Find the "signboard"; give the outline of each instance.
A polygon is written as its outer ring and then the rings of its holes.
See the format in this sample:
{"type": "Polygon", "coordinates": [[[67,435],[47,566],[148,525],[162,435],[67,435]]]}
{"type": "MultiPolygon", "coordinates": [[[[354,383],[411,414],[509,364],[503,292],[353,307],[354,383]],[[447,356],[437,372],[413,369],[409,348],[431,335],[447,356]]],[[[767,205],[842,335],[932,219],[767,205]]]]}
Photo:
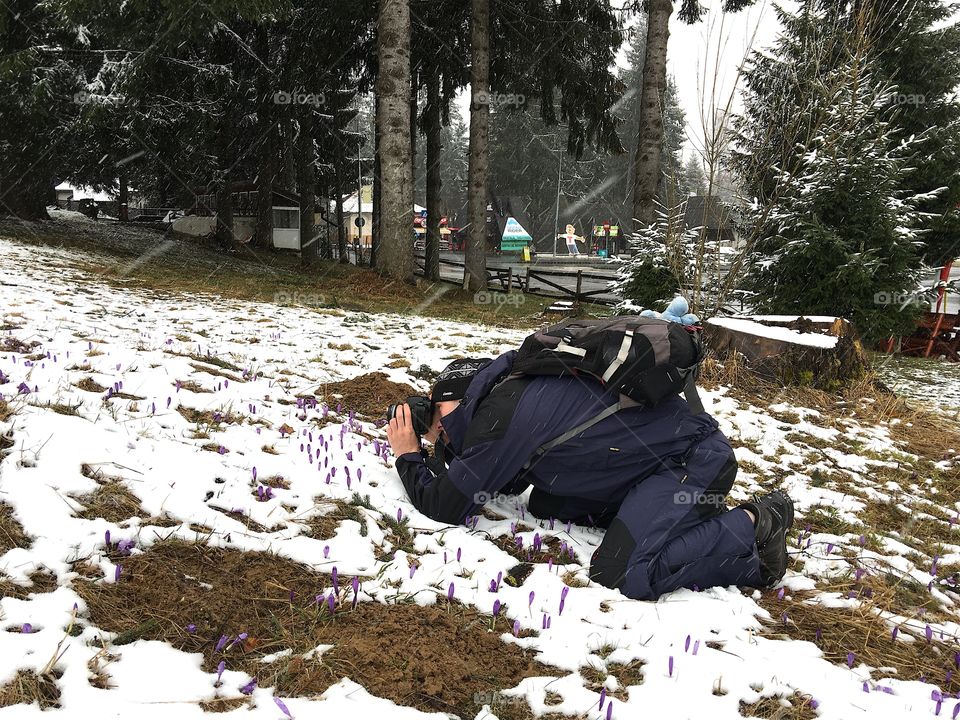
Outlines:
{"type": "Polygon", "coordinates": [[[594,236],[619,237],[619,226],[615,225],[603,224],[605,225],[594,225],[594,236]]]}
{"type": "Polygon", "coordinates": [[[532,238],[517,220],[513,216],[507,218],[503,233],[500,248],[502,252],[519,252],[524,248],[529,246],[532,242],[532,238]]]}

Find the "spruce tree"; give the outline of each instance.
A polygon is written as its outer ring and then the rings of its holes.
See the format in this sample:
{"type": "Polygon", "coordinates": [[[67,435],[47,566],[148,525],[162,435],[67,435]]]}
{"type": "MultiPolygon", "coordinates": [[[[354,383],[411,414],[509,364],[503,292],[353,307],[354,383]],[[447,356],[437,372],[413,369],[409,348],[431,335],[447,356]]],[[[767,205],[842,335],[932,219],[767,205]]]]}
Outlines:
{"type": "Polygon", "coordinates": [[[869,339],[898,334],[912,325],[917,306],[897,301],[914,293],[920,271],[919,243],[924,216],[917,206],[931,197],[904,187],[916,150],[917,141],[897,141],[895,89],[878,74],[875,61],[853,35],[836,36],[824,13],[810,10],[797,17],[780,10],[785,31],[770,52],[754,53],[748,70],[744,114],[735,123],[738,152],[734,160],[748,190],[756,199],[750,215],[758,238],[747,269],[746,288],[752,292],[754,310],[779,314],[848,315],[862,334],[869,339]]]}

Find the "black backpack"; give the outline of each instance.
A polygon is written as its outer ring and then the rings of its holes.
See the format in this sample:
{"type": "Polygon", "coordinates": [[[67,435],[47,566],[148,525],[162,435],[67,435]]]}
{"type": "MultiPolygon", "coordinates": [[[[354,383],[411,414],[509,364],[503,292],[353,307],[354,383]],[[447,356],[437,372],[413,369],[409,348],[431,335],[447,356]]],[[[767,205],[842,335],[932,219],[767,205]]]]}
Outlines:
{"type": "Polygon", "coordinates": [[[704,353],[701,328],[644,316],[618,316],[610,318],[593,320],[570,319],[529,336],[524,341],[514,361],[511,375],[567,375],[588,374],[619,393],[621,401],[537,449],[535,458],[623,408],[633,405],[654,406],[668,396],[683,392],[693,413],[703,412],[703,406],[696,389],[695,381],[704,353]]]}

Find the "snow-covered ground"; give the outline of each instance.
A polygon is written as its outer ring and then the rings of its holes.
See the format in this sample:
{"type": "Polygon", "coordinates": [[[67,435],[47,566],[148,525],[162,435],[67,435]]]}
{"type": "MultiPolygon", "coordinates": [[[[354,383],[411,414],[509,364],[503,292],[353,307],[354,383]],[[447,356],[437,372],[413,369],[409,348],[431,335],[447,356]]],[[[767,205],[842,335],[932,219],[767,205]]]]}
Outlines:
{"type": "MultiPolygon", "coordinates": [[[[152,640],[116,647],[110,689],[91,686],[89,661],[112,636],[88,624],[77,638],[63,633],[76,603],[82,619],[86,604],[71,586],[71,560],[91,556],[113,583],[115,568],[104,552],[104,535],[135,541],[134,555],[148,548],[162,532],[136,518],[121,525],[76,517],[79,497],[97,487],[80,469],[86,463],[121,479],[151,517],[167,514],[184,522],[161,534],[197,542],[191,522],[214,529],[207,542],[243,550],[269,550],[327,572],[364,576],[363,600],[385,601],[400,590],[423,604],[437,603],[438,589],[454,584],[457,599],[488,613],[497,599],[508,607],[506,640],[534,648],[556,671],[552,678],[531,678],[503,691],[525,695],[532,709],[590,718],[740,718],[740,703],[797,692],[813,697],[822,718],[926,718],[934,715],[933,684],[902,680],[852,659],[850,666],[828,662],[813,643],[774,639],[761,634],[760,594],[725,588],[677,592],[654,603],[632,601],[607,588],[562,579],[586,579],[589,560],[603,533],[579,526],[550,532],[573,547],[575,559],[565,565],[538,564],[524,585],[490,592],[489,582],[517,562],[488,538],[511,533],[511,523],[522,519],[543,534],[550,529],[523,512],[524,495],[497,505],[503,521],[480,517],[475,528],[440,526],[415,512],[380,445],[381,431],[368,423],[354,424],[345,416],[317,431],[324,408],[302,409],[294,400],[325,382],[383,370],[394,380],[427,389],[403,367],[388,369],[392,355],[439,370],[453,357],[515,348],[525,333],[406,317],[328,312],[111,287],[71,267],[73,252],[0,240],[0,324],[14,326],[0,336],[39,342],[32,362],[23,353],[0,352],[0,392],[16,411],[7,424],[15,444],[0,463],[0,501],[9,504],[34,542],[31,550],[13,549],[0,558],[0,571],[22,584],[39,565],[56,572],[59,586],[54,592],[0,600],[0,687],[22,668],[40,671],[60,648],[61,716],[107,718],[203,718],[199,701],[213,697],[215,676],[202,670],[197,657],[152,640]],[[354,490],[369,495],[375,508],[411,518],[420,565],[413,574],[403,550],[384,563],[373,552],[385,538],[373,515],[367,537],[347,521],[327,543],[307,537],[302,519],[316,512],[315,497],[349,500],[354,490]],[[598,694],[584,687],[580,667],[643,659],[644,681],[600,711],[598,694]],[[178,406],[243,415],[243,422],[208,427],[209,438],[193,438],[198,427],[176,411],[178,406]],[[188,354],[211,355],[240,367],[241,382],[197,370],[188,354]],[[251,490],[251,481],[277,474],[291,483],[263,502],[251,490]],[[111,399],[75,386],[90,376],[104,386],[142,399],[111,399]],[[237,509],[273,532],[255,532],[213,506],[237,509]],[[512,638],[513,621],[539,632],[535,637],[512,638]],[[198,394],[182,386],[190,380],[212,391],[198,394]],[[560,704],[545,705],[546,689],[562,697],[560,704]],[[59,414],[50,405],[76,406],[76,414],[59,414]],[[595,652],[604,644],[616,649],[604,659],[595,652]],[[29,623],[35,632],[2,632],[29,623]],[[226,453],[201,449],[213,441],[226,453]]],[[[820,503],[854,519],[863,500],[812,481],[815,472],[841,472],[880,495],[892,489],[870,483],[877,456],[895,449],[886,428],[849,423],[839,428],[803,407],[742,407],[723,389],[702,394],[745,463],[736,491],[737,499],[762,488],[778,472],[802,511],[820,503]],[[865,449],[858,455],[833,446],[841,436],[865,449]]],[[[318,698],[283,698],[293,717],[417,718],[428,714],[373,697],[346,678],[318,698]]],[[[785,594],[814,589],[818,580],[851,569],[841,552],[856,545],[856,537],[815,534],[804,538],[803,570],[787,574],[785,594]]],[[[245,717],[280,718],[270,686],[253,690],[254,708],[233,711],[245,717]]],[[[888,559],[924,584],[936,579],[892,548],[888,559]]],[[[959,596],[939,581],[931,589],[950,618],[959,596]]],[[[902,620],[902,643],[924,636],[923,622],[902,620]]],[[[930,630],[955,642],[957,622],[944,619],[930,630]]],[[[240,688],[250,677],[228,670],[223,688],[240,688]]],[[[37,706],[2,710],[4,716],[34,716],[37,706]]],[[[956,514],[956,498],[942,497],[943,513],[956,514]]],[[[948,700],[942,715],[953,713],[955,700],[948,700]]],[[[477,718],[494,717],[478,705],[477,718]]],[[[526,547],[535,532],[521,532],[526,547]]],[[[824,597],[839,604],[859,601],[824,597]]]]}

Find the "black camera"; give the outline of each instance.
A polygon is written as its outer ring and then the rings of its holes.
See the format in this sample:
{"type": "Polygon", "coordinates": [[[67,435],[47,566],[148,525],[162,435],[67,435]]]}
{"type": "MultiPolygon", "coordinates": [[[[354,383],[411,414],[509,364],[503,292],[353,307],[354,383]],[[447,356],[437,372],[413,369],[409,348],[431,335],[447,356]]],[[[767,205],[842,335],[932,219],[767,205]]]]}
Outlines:
{"type": "MultiPolygon", "coordinates": [[[[415,433],[418,437],[423,437],[429,429],[433,418],[433,404],[429,398],[421,396],[411,396],[407,398],[406,403],[409,406],[413,428],[415,433]]],[[[400,404],[391,404],[388,408],[386,415],[387,423],[393,419],[400,404]]]]}

